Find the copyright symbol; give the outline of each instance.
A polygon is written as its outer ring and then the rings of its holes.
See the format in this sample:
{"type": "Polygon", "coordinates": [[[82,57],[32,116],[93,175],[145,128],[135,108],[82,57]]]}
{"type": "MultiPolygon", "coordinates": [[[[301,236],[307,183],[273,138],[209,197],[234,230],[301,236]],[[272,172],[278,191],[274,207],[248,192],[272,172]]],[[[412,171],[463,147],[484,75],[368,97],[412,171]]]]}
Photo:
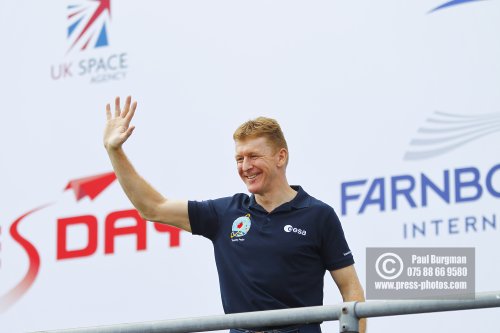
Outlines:
{"type": "Polygon", "coordinates": [[[376,271],[378,275],[382,278],[387,280],[391,280],[396,278],[400,276],[403,270],[403,262],[401,258],[397,254],[393,253],[385,253],[380,255],[376,261],[375,266],[376,271]]]}

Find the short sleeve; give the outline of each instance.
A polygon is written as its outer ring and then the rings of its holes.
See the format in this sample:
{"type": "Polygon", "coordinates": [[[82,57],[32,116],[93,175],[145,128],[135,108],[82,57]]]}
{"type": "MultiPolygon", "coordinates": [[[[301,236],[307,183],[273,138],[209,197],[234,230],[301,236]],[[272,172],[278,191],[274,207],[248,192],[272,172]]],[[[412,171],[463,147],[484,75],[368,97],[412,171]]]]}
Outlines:
{"type": "Polygon", "coordinates": [[[354,264],[353,256],[345,238],[343,230],[339,219],[334,210],[332,208],[331,211],[324,223],[322,235],[321,248],[321,252],[324,263],[326,269],[330,271],[346,267],[354,264]]]}
{"type": "Polygon", "coordinates": [[[212,240],[214,240],[219,229],[219,224],[220,216],[222,216],[232,201],[232,197],[226,197],[212,200],[200,201],[188,201],[188,212],[191,230],[194,235],[200,235],[212,240]]]}
{"type": "Polygon", "coordinates": [[[188,201],[188,209],[189,219],[191,227],[192,233],[195,235],[200,235],[213,240],[218,230],[219,223],[218,222],[218,217],[215,209],[213,200],[208,200],[206,201],[188,201]]]}

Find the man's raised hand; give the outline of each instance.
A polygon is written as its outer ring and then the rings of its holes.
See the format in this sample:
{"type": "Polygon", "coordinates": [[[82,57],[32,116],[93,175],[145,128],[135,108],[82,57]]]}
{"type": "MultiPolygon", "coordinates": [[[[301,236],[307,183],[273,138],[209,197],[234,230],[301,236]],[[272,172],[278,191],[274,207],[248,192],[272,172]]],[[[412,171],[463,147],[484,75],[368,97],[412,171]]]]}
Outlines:
{"type": "Polygon", "coordinates": [[[132,133],[135,127],[129,125],[134,115],[137,106],[137,102],[135,100],[131,105],[131,96],[127,96],[123,111],[120,106],[120,97],[115,97],[115,106],[114,117],[112,113],[110,104],[106,104],[106,114],[107,118],[106,125],[104,132],[104,145],[107,150],[120,148],[132,133]]]}

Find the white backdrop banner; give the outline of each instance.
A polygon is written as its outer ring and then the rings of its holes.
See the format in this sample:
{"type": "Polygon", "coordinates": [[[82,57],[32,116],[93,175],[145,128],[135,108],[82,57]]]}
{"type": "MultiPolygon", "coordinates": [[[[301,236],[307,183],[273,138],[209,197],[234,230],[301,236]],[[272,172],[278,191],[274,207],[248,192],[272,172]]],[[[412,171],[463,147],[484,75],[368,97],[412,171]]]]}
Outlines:
{"type": "MultiPolygon", "coordinates": [[[[474,247],[476,255],[476,291],[500,290],[499,234],[500,212],[500,39],[500,2],[495,0],[366,1],[150,1],[108,0],[0,1],[1,162],[0,221],[0,332],[19,332],[165,319],[222,313],[217,275],[210,241],[170,227],[143,221],[125,197],[115,178],[102,143],[105,104],[120,96],[132,95],[139,103],[134,122],[136,130],[124,147],[139,172],[165,196],[180,199],[209,199],[246,191],[236,172],[232,133],[241,122],[262,115],[278,119],[290,144],[289,183],[302,185],[307,192],[333,206],[340,217],[363,284],[365,277],[366,247],[474,247]]],[[[474,311],[380,318],[369,320],[370,331],[417,333],[423,330],[461,332],[497,330],[498,308],[474,311]]],[[[325,276],[325,305],[342,301],[330,276],[325,276]]],[[[337,330],[338,323],[323,323],[323,330],[337,330]]]]}

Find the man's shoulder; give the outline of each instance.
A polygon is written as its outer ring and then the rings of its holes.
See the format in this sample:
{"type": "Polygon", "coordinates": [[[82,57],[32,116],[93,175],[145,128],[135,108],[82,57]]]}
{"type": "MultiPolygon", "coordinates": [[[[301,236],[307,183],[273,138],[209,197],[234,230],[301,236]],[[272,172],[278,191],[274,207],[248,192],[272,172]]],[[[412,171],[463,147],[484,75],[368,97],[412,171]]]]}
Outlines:
{"type": "Polygon", "coordinates": [[[215,206],[219,208],[223,208],[226,209],[230,207],[235,207],[248,206],[250,203],[250,198],[247,194],[243,193],[237,193],[230,196],[213,199],[207,200],[209,201],[215,206]]]}
{"type": "Polygon", "coordinates": [[[308,207],[319,211],[329,212],[334,212],[334,210],[332,206],[327,203],[323,202],[325,201],[320,200],[304,191],[305,196],[307,197],[308,207]]]}
{"type": "Polygon", "coordinates": [[[333,218],[334,219],[336,218],[336,214],[332,206],[320,200],[313,197],[312,197],[310,201],[310,203],[309,210],[310,208],[312,214],[317,217],[321,219],[320,220],[324,222],[329,221],[333,218]]]}
{"type": "Polygon", "coordinates": [[[310,194],[303,192],[307,195],[309,204],[307,206],[311,215],[312,216],[316,217],[320,225],[328,225],[337,224],[341,224],[339,217],[336,212],[334,208],[329,204],[310,195],[310,194]]]}

